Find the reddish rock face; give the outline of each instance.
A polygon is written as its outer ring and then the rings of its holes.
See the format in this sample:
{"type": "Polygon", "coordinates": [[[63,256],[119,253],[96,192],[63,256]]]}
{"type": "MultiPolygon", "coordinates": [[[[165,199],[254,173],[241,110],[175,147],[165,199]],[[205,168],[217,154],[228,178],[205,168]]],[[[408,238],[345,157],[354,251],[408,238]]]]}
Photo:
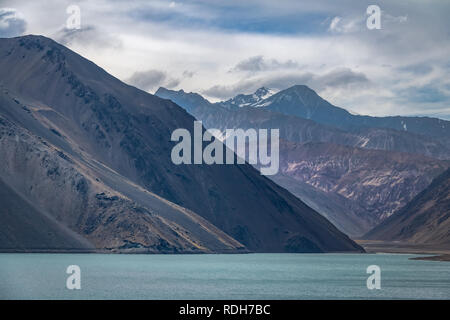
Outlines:
{"type": "MultiPolygon", "coordinates": [[[[401,208],[416,195],[430,184],[434,178],[448,168],[450,162],[438,160],[421,155],[354,148],[324,143],[314,143],[300,144],[285,142],[280,146],[280,167],[281,174],[322,191],[327,195],[341,196],[351,202],[335,200],[350,208],[348,213],[340,216],[328,217],[333,223],[347,223],[346,218],[359,223],[360,228],[351,230],[351,225],[342,227],[351,235],[360,236],[401,208]],[[354,211],[354,217],[349,213],[354,211]]],[[[292,186],[293,182],[286,182],[286,187],[296,193],[292,186]]]]}
{"type": "Polygon", "coordinates": [[[364,238],[372,240],[401,241],[423,245],[435,245],[448,250],[450,246],[450,168],[434,179],[432,183],[415,197],[401,209],[365,235],[364,238]]]}

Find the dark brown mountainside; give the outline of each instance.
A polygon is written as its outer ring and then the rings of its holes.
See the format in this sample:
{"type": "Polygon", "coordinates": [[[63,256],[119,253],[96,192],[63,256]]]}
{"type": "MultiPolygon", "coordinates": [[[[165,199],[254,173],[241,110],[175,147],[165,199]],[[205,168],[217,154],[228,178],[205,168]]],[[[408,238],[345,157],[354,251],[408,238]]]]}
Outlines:
{"type": "Polygon", "coordinates": [[[165,253],[188,252],[233,252],[245,250],[242,245],[197,215],[144,190],[95,160],[86,153],[77,155],[64,140],[58,130],[43,127],[27,107],[0,95],[0,160],[2,164],[0,170],[1,182],[0,213],[1,249],[9,251],[59,251],[63,250],[90,251],[95,248],[106,251],[165,253]],[[41,134],[36,136],[5,118],[4,114],[41,134]]]}

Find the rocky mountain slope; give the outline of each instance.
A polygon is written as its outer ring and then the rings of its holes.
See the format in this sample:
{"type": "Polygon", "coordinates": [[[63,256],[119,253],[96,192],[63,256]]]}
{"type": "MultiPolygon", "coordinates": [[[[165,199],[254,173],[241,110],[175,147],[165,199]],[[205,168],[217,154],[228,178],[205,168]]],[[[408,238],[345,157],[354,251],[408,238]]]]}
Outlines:
{"type": "MultiPolygon", "coordinates": [[[[356,207],[348,208],[348,212],[353,212],[358,216],[347,218],[348,214],[328,219],[335,223],[344,223],[349,220],[357,221],[360,228],[354,229],[342,228],[349,234],[356,236],[360,235],[388,217],[407,203],[417,194],[429,185],[434,178],[450,166],[450,162],[438,160],[419,155],[348,147],[326,143],[314,143],[300,144],[288,142],[282,142],[280,149],[280,174],[288,176],[301,183],[305,183],[324,192],[328,195],[341,196],[350,201],[356,207]]],[[[292,186],[286,186],[292,193],[292,186]]],[[[342,201],[335,201],[342,204],[342,201]]]]}
{"type": "Polygon", "coordinates": [[[273,181],[289,190],[293,194],[303,201],[309,206],[324,216],[330,221],[340,230],[352,237],[357,237],[363,234],[377,224],[376,217],[373,217],[370,212],[366,210],[363,206],[337,193],[323,191],[320,189],[282,173],[270,177],[273,181]]]}
{"type": "Polygon", "coordinates": [[[401,209],[365,235],[363,238],[373,240],[398,241],[420,244],[435,245],[442,245],[450,249],[450,169],[449,169],[434,179],[432,183],[401,209]]]}
{"type": "Polygon", "coordinates": [[[88,241],[70,229],[66,227],[51,216],[37,209],[22,196],[1,180],[0,181],[0,202],[2,206],[0,217],[0,223],[3,227],[0,233],[0,251],[59,251],[70,250],[84,252],[94,251],[94,246],[88,241]]]}
{"type": "Polygon", "coordinates": [[[0,97],[0,159],[2,163],[0,174],[2,184],[1,211],[1,232],[2,236],[1,249],[11,251],[58,251],[70,249],[80,251],[98,249],[102,251],[163,252],[212,252],[245,251],[244,246],[222,232],[199,216],[161,198],[141,188],[94,159],[71,142],[68,136],[62,134],[63,130],[57,131],[55,126],[44,126],[44,119],[39,120],[39,113],[30,111],[34,107],[22,105],[18,99],[4,93],[0,97]]]}
{"type": "MultiPolygon", "coordinates": [[[[0,177],[6,186],[25,199],[36,209],[89,241],[90,246],[100,250],[158,252],[239,252],[247,250],[262,252],[315,252],[362,251],[360,247],[337,229],[328,221],[287,191],[263,176],[250,165],[174,165],[169,155],[175,143],[170,141],[171,133],[178,128],[185,128],[192,133],[195,119],[176,104],[122,83],[91,62],[51,40],[40,36],[26,36],[12,39],[0,39],[0,76],[2,133],[0,143],[3,166],[0,177]]],[[[18,229],[7,232],[24,233],[16,222],[0,226],[1,234],[15,225],[18,229]]],[[[10,248],[24,245],[8,235],[10,248]]],[[[26,214],[19,211],[18,218],[26,214]]]]}

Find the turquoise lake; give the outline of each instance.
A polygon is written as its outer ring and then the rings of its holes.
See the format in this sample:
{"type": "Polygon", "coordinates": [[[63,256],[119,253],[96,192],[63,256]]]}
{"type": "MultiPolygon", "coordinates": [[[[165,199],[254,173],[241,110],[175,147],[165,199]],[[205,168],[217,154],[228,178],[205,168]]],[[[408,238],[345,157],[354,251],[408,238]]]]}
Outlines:
{"type": "Polygon", "coordinates": [[[416,255],[396,254],[252,254],[230,255],[149,255],[87,254],[0,254],[0,299],[450,299],[450,262],[409,260],[416,255]],[[81,270],[81,290],[66,289],[66,270],[69,265],[78,265],[81,270]],[[369,290],[366,285],[366,281],[369,276],[366,272],[368,265],[378,265],[381,270],[381,290],[369,290]]]}

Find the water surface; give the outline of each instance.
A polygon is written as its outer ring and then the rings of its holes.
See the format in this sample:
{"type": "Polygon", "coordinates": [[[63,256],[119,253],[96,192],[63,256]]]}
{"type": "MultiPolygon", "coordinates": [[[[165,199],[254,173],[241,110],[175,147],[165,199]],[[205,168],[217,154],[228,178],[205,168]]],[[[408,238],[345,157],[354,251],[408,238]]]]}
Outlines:
{"type": "Polygon", "coordinates": [[[108,254],[0,254],[0,299],[450,299],[450,262],[408,260],[416,255],[396,254],[252,254],[230,255],[130,255],[108,254]],[[66,268],[70,265],[78,265],[81,269],[81,290],[67,290],[66,285],[66,268]],[[368,290],[366,284],[367,277],[366,268],[370,265],[378,265],[381,269],[381,290],[368,290]]]}

